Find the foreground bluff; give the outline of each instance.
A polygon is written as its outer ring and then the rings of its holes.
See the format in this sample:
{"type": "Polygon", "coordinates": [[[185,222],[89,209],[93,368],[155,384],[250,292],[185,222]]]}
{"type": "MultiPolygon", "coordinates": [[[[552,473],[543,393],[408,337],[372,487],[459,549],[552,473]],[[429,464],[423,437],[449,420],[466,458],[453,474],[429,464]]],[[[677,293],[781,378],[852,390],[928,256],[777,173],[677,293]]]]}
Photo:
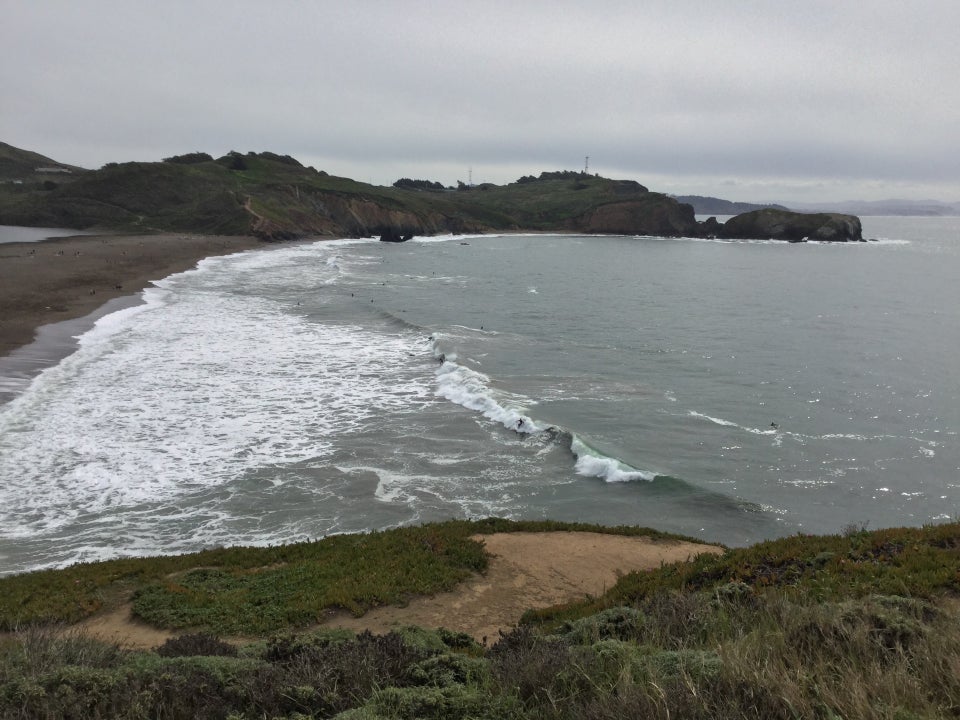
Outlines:
{"type": "Polygon", "coordinates": [[[799,242],[806,240],[813,240],[834,242],[863,241],[861,223],[858,217],[851,215],[832,213],[807,214],[769,208],[753,211],[735,216],[727,221],[720,230],[719,236],[725,238],[748,239],[772,239],[799,242]]]}

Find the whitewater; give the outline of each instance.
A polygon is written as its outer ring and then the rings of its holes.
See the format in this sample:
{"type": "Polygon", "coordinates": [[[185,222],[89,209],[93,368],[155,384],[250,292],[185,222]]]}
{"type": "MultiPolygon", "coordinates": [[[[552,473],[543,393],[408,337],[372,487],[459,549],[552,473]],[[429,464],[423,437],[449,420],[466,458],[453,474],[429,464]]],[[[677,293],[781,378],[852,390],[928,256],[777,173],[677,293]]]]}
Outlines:
{"type": "Polygon", "coordinates": [[[646,525],[737,545],[795,532],[839,532],[850,522],[875,527],[933,522],[954,517],[960,504],[960,290],[960,220],[865,218],[865,231],[881,241],[846,246],[551,235],[427,238],[393,246],[369,240],[321,241],[204,260],[194,270],[157,281],[135,305],[104,316],[79,337],[75,351],[37,375],[0,409],[0,573],[121,556],[188,551],[218,545],[277,543],[455,517],[503,516],[646,525]]]}

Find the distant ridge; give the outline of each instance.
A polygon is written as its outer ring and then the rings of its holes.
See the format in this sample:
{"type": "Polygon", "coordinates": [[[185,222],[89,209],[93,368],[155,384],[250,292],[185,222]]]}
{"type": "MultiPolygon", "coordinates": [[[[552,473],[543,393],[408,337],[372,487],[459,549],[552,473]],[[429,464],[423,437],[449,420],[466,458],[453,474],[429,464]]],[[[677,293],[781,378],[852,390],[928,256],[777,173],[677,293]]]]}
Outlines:
{"type": "Polygon", "coordinates": [[[695,213],[699,215],[735,215],[767,208],[790,210],[803,213],[840,213],[861,216],[960,216],[960,202],[950,203],[933,200],[915,200],[893,199],[874,201],[851,200],[847,201],[810,203],[794,202],[787,204],[738,202],[708,196],[686,195],[671,195],[676,201],[693,206],[695,213]]]}
{"type": "Polygon", "coordinates": [[[848,201],[829,203],[792,203],[789,208],[802,212],[836,212],[868,216],[960,216],[960,202],[948,203],[932,200],[915,201],[915,200],[891,199],[876,201],[848,201]]]}
{"type": "Polygon", "coordinates": [[[679,202],[692,205],[696,214],[707,215],[734,215],[766,208],[772,208],[782,210],[788,210],[786,206],[775,204],[761,204],[731,201],[714,197],[704,196],[688,195],[686,196],[672,196],[679,202]]]}

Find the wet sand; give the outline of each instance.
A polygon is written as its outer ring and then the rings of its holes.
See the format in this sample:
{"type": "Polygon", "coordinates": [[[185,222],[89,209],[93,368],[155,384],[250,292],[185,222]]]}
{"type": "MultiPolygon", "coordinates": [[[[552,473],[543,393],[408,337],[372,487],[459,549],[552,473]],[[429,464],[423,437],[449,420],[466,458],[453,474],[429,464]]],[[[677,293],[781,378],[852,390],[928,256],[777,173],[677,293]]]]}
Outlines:
{"type": "Polygon", "coordinates": [[[130,236],[108,235],[57,238],[38,242],[0,243],[0,358],[32,342],[40,326],[86,317],[114,299],[134,295],[154,281],[193,268],[202,258],[268,246],[256,238],[245,236],[210,236],[183,234],[130,236]]]}

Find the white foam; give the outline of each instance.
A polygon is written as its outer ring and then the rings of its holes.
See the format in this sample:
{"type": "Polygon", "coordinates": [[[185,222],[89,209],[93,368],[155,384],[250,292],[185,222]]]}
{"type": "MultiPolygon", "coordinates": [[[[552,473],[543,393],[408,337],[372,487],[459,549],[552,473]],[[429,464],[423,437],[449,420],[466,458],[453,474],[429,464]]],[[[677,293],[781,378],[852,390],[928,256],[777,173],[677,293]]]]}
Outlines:
{"type": "MultiPolygon", "coordinates": [[[[493,390],[488,376],[457,363],[451,354],[441,355],[435,341],[435,353],[443,361],[436,373],[438,395],[464,407],[478,412],[488,419],[520,434],[534,434],[546,431],[556,433],[559,429],[537,423],[534,419],[509,406],[512,405],[528,406],[537,404],[532,399],[517,395],[493,390]]],[[[608,482],[625,482],[639,480],[652,481],[655,477],[655,473],[639,470],[617,460],[603,455],[573,435],[570,448],[576,457],[575,472],[582,476],[601,478],[608,482]]]]}
{"type": "Polygon", "coordinates": [[[714,417],[695,411],[688,411],[688,416],[704,419],[721,426],[732,427],[757,435],[777,435],[779,431],[777,428],[762,429],[745,426],[732,421],[714,417]]]}
{"type": "Polygon", "coordinates": [[[501,424],[506,428],[523,433],[532,433],[544,429],[523,413],[504,404],[529,405],[532,401],[519,395],[494,391],[489,384],[490,380],[488,376],[456,363],[454,355],[447,355],[436,373],[437,384],[436,394],[463,407],[479,412],[488,419],[501,424]]]}
{"type": "Polygon", "coordinates": [[[576,457],[575,469],[578,475],[601,478],[607,482],[627,482],[639,480],[653,481],[657,474],[646,471],[638,470],[616,459],[605,456],[592,448],[575,435],[571,442],[571,449],[576,457]]]}
{"type": "Polygon", "coordinates": [[[307,261],[315,263],[300,284],[317,283],[334,271],[310,245],[204,261],[199,269],[169,278],[143,294],[147,303],[108,315],[81,337],[78,351],[38,376],[23,394],[0,409],[0,540],[41,536],[106,511],[123,514],[129,528],[149,538],[152,518],[130,514],[134,508],[165,503],[172,506],[204,488],[224,487],[258,468],[310,461],[329,455],[335,436],[364,426],[386,410],[415,409],[434,400],[421,337],[411,331],[385,335],[356,326],[321,326],[281,309],[288,306],[244,288],[281,284],[307,261]]]}

